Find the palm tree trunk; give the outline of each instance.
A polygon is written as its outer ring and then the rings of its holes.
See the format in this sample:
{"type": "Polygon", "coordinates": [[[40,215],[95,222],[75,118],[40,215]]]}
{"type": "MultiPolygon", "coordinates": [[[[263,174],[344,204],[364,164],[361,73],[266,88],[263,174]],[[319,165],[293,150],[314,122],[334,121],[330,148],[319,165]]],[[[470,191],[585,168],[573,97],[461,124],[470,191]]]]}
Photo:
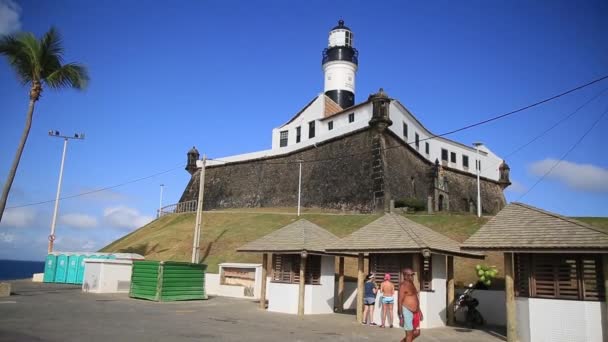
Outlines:
{"type": "Polygon", "coordinates": [[[35,104],[35,100],[30,99],[26,122],[18,148],[6,181],[3,187],[2,196],[0,199],[0,221],[1,223],[9,192],[11,188],[21,157],[23,151],[28,137],[32,122],[33,115],[35,104]]]}

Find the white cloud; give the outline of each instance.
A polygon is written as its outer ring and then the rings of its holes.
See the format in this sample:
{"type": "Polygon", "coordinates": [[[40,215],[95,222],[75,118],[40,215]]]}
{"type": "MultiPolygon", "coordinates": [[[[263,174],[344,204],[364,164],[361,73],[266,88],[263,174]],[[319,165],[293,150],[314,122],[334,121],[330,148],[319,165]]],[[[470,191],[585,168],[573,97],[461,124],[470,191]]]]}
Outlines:
{"type": "Polygon", "coordinates": [[[2,232],[0,232],[0,242],[5,243],[12,243],[14,240],[15,242],[15,235],[10,233],[2,232]]]}
{"type": "Polygon", "coordinates": [[[21,9],[19,5],[15,2],[11,0],[0,0],[0,35],[10,34],[21,29],[21,25],[20,18],[21,9]]]}
{"type": "Polygon", "coordinates": [[[507,187],[506,191],[516,193],[522,193],[526,191],[527,189],[523,184],[515,180],[511,180],[511,184],[512,183],[509,187],[507,187]]]}
{"type": "Polygon", "coordinates": [[[129,229],[138,228],[148,223],[153,220],[153,217],[149,216],[142,215],[135,209],[124,206],[117,207],[112,207],[104,209],[104,221],[112,227],[129,229]]]}
{"type": "MultiPolygon", "coordinates": [[[[575,190],[593,192],[608,192],[608,170],[600,167],[589,164],[579,164],[566,161],[562,161],[551,173],[546,176],[547,179],[551,179],[562,183],[575,190]]],[[[545,159],[534,163],[529,167],[529,171],[533,174],[539,176],[544,175],[558,161],[554,159],[545,159]]]]}
{"type": "Polygon", "coordinates": [[[0,223],[0,226],[19,228],[30,226],[35,223],[37,214],[36,214],[35,210],[29,207],[21,207],[23,208],[6,209],[3,215],[2,220],[0,223]]]}
{"type": "Polygon", "coordinates": [[[72,251],[92,251],[96,249],[96,243],[92,240],[84,238],[71,238],[59,237],[55,242],[55,246],[54,250],[57,251],[71,252],[72,251]]]}
{"type": "Polygon", "coordinates": [[[80,228],[84,229],[93,228],[97,226],[97,219],[92,216],[84,214],[72,213],[74,214],[69,214],[63,215],[59,217],[59,223],[75,228],[80,228]]]}

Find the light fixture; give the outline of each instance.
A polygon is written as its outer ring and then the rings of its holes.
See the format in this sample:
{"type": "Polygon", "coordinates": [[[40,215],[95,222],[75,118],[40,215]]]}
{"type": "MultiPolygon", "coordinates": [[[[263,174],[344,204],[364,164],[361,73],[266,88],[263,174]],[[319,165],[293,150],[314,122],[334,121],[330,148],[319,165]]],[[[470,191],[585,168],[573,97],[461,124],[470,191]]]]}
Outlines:
{"type": "Polygon", "coordinates": [[[428,249],[423,249],[422,252],[422,254],[425,259],[430,257],[431,255],[431,251],[428,249]]]}

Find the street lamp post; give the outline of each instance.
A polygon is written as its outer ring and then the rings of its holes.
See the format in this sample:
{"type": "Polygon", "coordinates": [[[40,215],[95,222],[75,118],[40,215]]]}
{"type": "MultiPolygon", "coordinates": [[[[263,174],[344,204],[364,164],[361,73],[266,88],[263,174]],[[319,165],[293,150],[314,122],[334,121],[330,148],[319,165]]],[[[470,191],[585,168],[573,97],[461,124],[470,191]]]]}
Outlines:
{"type": "Polygon", "coordinates": [[[162,214],[162,200],[163,194],[164,184],[160,184],[160,193],[159,206],[158,213],[157,217],[160,218],[162,214]]]}
{"type": "Polygon", "coordinates": [[[63,174],[64,165],[67,147],[67,143],[69,139],[74,139],[83,140],[85,136],[83,133],[77,133],[72,136],[65,136],[61,135],[59,131],[53,130],[49,130],[48,135],[54,137],[63,138],[64,140],[62,156],[58,183],[54,208],[51,225],[51,232],[49,236],[48,253],[52,253],[55,239],[55,232],[59,201],[61,189],[63,174]]]}
{"type": "Polygon", "coordinates": [[[473,144],[476,148],[476,152],[477,156],[476,161],[477,185],[477,216],[481,218],[481,205],[480,186],[480,170],[481,172],[479,153],[479,146],[483,145],[483,143],[479,142],[474,142],[473,144]]]}
{"type": "Polygon", "coordinates": [[[301,184],[302,166],[302,160],[297,160],[299,163],[299,174],[298,193],[298,202],[297,215],[298,217],[300,216],[301,194],[301,184]]]}
{"type": "Polygon", "coordinates": [[[204,154],[202,160],[197,160],[197,165],[200,169],[199,190],[197,205],[197,212],[194,232],[193,241],[193,246],[191,262],[194,263],[198,263],[200,259],[199,260],[200,248],[200,240],[202,219],[203,209],[203,199],[205,175],[206,157],[204,154]]]}

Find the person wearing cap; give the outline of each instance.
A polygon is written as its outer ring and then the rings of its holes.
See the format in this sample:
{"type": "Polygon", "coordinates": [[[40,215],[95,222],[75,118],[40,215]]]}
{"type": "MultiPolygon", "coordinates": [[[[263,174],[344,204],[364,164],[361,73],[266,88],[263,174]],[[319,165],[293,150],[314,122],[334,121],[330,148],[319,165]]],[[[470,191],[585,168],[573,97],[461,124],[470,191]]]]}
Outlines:
{"type": "Polygon", "coordinates": [[[364,289],[364,305],[363,320],[362,324],[377,325],[373,322],[374,312],[374,308],[377,289],[375,282],[374,274],[370,273],[366,276],[366,281],[364,289]]]}
{"type": "Polygon", "coordinates": [[[391,275],[388,273],[384,275],[384,280],[381,285],[380,289],[382,293],[382,310],[381,319],[382,323],[379,327],[384,328],[385,326],[386,319],[388,316],[388,322],[391,329],[393,326],[393,313],[394,295],[395,289],[394,285],[391,280],[391,275]]]}

